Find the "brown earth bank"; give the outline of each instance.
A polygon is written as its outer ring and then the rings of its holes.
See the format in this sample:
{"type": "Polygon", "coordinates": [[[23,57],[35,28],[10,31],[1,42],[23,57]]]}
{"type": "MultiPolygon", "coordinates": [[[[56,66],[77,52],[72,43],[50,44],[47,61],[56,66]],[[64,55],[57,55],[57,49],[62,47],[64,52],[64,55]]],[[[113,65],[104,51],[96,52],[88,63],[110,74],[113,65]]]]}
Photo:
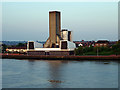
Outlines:
{"type": "Polygon", "coordinates": [[[120,55],[115,55],[101,56],[91,56],[93,55],[89,56],[57,56],[43,55],[31,55],[17,54],[3,54],[1,55],[3,59],[31,59],[46,60],[120,60],[120,55]]]}

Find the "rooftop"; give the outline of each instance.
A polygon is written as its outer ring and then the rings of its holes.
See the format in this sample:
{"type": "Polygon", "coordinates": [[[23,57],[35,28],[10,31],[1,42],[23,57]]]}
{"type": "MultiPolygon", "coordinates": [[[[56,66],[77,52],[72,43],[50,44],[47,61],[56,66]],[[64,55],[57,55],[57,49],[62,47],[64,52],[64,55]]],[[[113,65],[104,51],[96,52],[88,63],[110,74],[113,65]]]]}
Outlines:
{"type": "Polygon", "coordinates": [[[109,43],[109,41],[105,40],[98,40],[97,43],[109,43]]]}
{"type": "Polygon", "coordinates": [[[68,29],[62,29],[62,31],[68,31],[68,29]]]}
{"type": "Polygon", "coordinates": [[[49,11],[49,13],[56,13],[54,12],[59,13],[60,13],[60,11],[49,11]]]}

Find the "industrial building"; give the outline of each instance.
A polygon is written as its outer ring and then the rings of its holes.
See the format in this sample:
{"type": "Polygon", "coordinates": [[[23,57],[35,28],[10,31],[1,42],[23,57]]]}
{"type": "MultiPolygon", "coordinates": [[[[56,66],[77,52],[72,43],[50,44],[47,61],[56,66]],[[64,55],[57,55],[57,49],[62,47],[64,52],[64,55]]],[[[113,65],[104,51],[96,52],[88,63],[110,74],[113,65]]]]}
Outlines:
{"type": "Polygon", "coordinates": [[[49,37],[44,45],[44,48],[53,48],[58,47],[59,44],[60,46],[60,40],[62,40],[61,36],[60,32],[61,34],[61,22],[60,15],[61,17],[60,12],[56,11],[52,11],[50,12],[49,13],[49,37]]]}
{"type": "Polygon", "coordinates": [[[62,29],[61,31],[61,15],[59,11],[50,11],[49,14],[49,36],[47,40],[44,45],[42,45],[39,43],[32,41],[28,41],[27,48],[27,54],[30,55],[74,55],[74,50],[76,47],[75,43],[72,42],[72,32],[67,30],[68,29],[62,29]]]}

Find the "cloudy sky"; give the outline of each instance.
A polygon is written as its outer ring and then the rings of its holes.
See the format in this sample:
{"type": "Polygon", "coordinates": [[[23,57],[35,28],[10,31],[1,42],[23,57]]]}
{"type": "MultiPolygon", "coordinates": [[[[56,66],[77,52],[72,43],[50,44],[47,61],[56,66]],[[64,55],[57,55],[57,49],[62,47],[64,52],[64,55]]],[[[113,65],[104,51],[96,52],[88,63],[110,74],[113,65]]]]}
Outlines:
{"type": "Polygon", "coordinates": [[[55,2],[57,3],[53,2],[4,2],[2,5],[2,39],[5,40],[37,40],[44,41],[48,38],[49,34],[49,22],[48,24],[49,18],[49,11],[51,11],[56,10],[61,12],[61,28],[71,30],[73,33],[73,40],[95,40],[102,39],[113,40],[117,40],[118,38],[118,3],[116,2],[55,2]]]}

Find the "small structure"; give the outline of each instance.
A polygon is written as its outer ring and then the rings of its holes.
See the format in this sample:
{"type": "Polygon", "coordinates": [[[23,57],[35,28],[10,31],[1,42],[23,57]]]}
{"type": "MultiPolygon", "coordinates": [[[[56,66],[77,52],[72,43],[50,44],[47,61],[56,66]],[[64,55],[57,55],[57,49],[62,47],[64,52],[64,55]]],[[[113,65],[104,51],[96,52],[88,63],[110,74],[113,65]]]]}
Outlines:
{"type": "Polygon", "coordinates": [[[81,40],[83,41],[74,41],[74,42],[76,45],[76,47],[82,46],[83,47],[90,47],[90,46],[94,47],[95,43],[95,41],[87,41],[81,40]]]}
{"type": "Polygon", "coordinates": [[[15,52],[16,53],[27,53],[27,47],[25,46],[23,47],[9,47],[5,50],[8,52],[13,53],[15,52]]]}
{"type": "Polygon", "coordinates": [[[95,43],[95,47],[107,47],[109,45],[109,41],[105,40],[99,40],[95,43]]]}
{"type": "Polygon", "coordinates": [[[67,40],[72,42],[72,32],[67,30],[68,29],[62,29],[61,33],[61,37],[63,40],[67,40]]]}

